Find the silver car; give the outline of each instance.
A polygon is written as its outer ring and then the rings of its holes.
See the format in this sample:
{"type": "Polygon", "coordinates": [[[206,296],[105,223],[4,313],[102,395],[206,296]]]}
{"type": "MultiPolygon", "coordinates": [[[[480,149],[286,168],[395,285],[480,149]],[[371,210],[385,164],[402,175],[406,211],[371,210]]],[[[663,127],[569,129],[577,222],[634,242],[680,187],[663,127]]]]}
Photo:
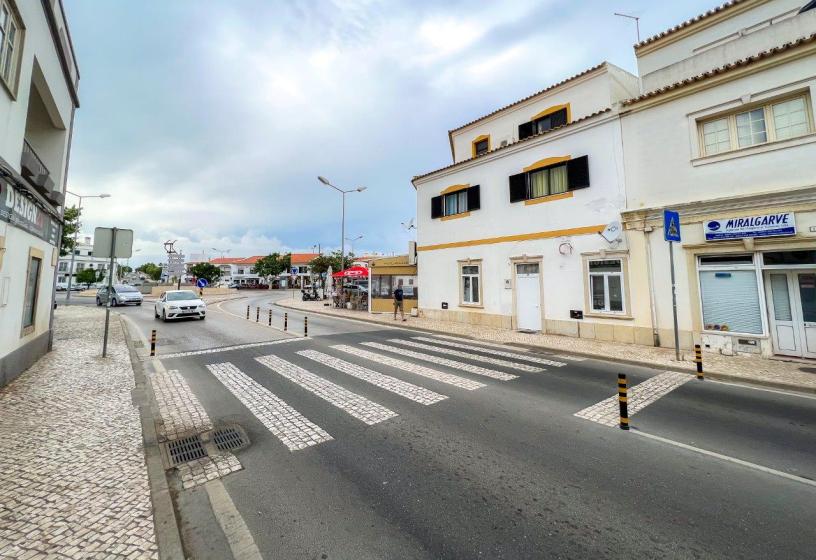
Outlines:
{"type": "MultiPolygon", "coordinates": [[[[111,300],[111,306],[126,305],[130,304],[141,305],[143,301],[143,295],[134,287],[127,285],[114,285],[112,289],[111,300]]],[[[97,291],[96,298],[97,307],[108,303],[108,287],[104,286],[97,291]]]]}

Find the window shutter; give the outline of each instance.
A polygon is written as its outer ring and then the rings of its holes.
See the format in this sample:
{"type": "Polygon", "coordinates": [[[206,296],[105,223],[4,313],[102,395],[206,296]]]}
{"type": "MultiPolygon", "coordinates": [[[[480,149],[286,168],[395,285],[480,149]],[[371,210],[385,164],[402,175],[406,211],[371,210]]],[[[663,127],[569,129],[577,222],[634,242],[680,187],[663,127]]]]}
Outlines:
{"type": "Polygon", "coordinates": [[[567,162],[568,188],[569,191],[590,187],[588,164],[588,156],[583,156],[578,158],[572,159],[567,162]]]}
{"type": "Polygon", "coordinates": [[[467,189],[467,207],[468,211],[480,209],[480,187],[478,184],[467,189]]]}
{"type": "Polygon", "coordinates": [[[568,124],[567,123],[567,112],[566,108],[565,108],[550,114],[551,128],[554,128],[568,124]]]}
{"type": "Polygon", "coordinates": [[[523,173],[515,175],[509,177],[510,202],[513,203],[527,199],[527,173],[523,173]]]}
{"type": "Polygon", "coordinates": [[[529,122],[519,125],[518,129],[519,133],[519,141],[530,136],[533,134],[534,126],[533,122],[529,122]]]}
{"type": "Polygon", "coordinates": [[[443,215],[443,197],[442,195],[431,198],[431,219],[441,218],[443,215]]]}

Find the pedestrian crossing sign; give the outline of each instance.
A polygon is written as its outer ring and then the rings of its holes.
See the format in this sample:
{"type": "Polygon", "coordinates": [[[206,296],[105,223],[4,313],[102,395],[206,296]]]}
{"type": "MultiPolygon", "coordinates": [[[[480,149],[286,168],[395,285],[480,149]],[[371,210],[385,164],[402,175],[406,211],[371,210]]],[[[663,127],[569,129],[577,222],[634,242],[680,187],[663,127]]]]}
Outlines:
{"type": "Polygon", "coordinates": [[[664,240],[672,242],[681,242],[680,224],[679,213],[671,210],[664,210],[664,240]]]}

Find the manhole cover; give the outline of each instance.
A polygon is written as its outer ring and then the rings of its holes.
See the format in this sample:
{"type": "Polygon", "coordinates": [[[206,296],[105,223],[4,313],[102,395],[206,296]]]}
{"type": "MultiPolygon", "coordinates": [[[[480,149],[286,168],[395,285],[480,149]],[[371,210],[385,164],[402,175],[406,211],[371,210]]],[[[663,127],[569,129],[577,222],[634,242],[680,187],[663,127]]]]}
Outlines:
{"type": "Polygon", "coordinates": [[[215,429],[212,435],[212,441],[214,442],[218,449],[222,451],[233,450],[243,447],[248,443],[244,435],[237,429],[233,427],[215,429]]]}
{"type": "Polygon", "coordinates": [[[206,457],[206,452],[198,435],[167,442],[167,447],[169,458],[171,462],[171,466],[176,466],[191,461],[206,457]]]}
{"type": "Polygon", "coordinates": [[[804,372],[809,373],[816,373],[816,367],[800,367],[799,369],[804,372]]]}

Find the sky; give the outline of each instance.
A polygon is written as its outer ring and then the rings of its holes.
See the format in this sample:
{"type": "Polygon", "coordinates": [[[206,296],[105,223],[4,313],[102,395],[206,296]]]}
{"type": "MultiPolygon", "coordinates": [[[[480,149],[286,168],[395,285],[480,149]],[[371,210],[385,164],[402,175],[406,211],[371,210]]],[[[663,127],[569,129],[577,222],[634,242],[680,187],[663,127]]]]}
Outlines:
{"type": "Polygon", "coordinates": [[[346,196],[346,238],[355,238],[354,253],[403,254],[413,234],[400,225],[415,217],[415,192],[410,178],[451,163],[447,131],[606,60],[634,73],[636,69],[632,45],[636,39],[634,21],[614,16],[615,11],[638,16],[643,39],[714,7],[715,0],[691,0],[667,3],[642,0],[504,0],[500,2],[336,0],[316,2],[273,0],[64,0],[80,72],[80,107],[76,116],[68,180],[68,190],[85,195],[108,193],[111,198],[83,200],[83,232],[99,226],[134,229],[134,265],[164,260],[163,242],[172,239],[183,253],[241,257],[279,252],[309,252],[319,243],[323,251],[340,248],[341,194],[317,182],[320,174],[342,189],[367,188],[346,196]]]}

